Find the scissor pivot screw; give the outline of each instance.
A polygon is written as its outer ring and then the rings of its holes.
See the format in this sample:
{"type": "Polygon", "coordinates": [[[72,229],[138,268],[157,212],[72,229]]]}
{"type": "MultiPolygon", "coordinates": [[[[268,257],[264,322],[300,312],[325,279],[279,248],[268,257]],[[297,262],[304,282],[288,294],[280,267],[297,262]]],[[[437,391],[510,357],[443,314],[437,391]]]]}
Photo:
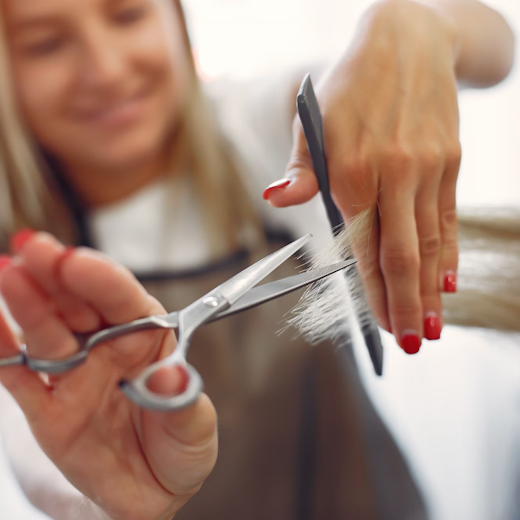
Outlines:
{"type": "Polygon", "coordinates": [[[209,297],[205,299],[204,298],[203,302],[205,306],[212,308],[216,308],[219,304],[218,300],[214,297],[209,297]]]}

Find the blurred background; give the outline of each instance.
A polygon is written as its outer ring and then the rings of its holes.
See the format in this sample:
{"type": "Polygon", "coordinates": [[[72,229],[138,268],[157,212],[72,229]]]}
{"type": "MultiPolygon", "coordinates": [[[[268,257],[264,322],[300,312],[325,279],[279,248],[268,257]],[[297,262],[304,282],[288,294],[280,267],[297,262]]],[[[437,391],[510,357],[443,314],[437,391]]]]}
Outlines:
{"type": "MultiPolygon", "coordinates": [[[[361,14],[374,0],[184,0],[200,72],[208,80],[218,78],[250,78],[267,74],[287,68],[312,63],[328,63],[345,50],[353,35],[361,14]]],[[[459,186],[459,203],[465,205],[489,205],[516,204],[520,203],[520,76],[517,68],[506,82],[492,90],[463,92],[461,96],[461,137],[464,153],[459,186]]],[[[506,16],[515,29],[520,27],[520,2],[516,0],[490,0],[485,2],[506,16]]]]}
{"type": "MultiPolygon", "coordinates": [[[[520,478],[520,336],[492,336],[448,327],[443,333],[443,340],[412,359],[404,357],[386,335],[386,374],[382,381],[373,377],[365,351],[357,353],[362,372],[374,402],[389,424],[406,453],[431,510],[432,520],[516,520],[520,519],[520,478]]],[[[328,63],[345,50],[353,35],[360,15],[374,0],[184,0],[199,71],[205,81],[220,79],[249,79],[307,64],[328,63]]],[[[506,82],[491,90],[462,92],[460,98],[463,160],[458,191],[459,205],[520,205],[520,73],[517,67],[506,82]]],[[[40,520],[44,518],[30,507],[15,484],[0,451],[0,518],[8,520],[40,520]]],[[[520,0],[488,0],[488,4],[506,16],[516,33],[520,35],[520,0]]]]}

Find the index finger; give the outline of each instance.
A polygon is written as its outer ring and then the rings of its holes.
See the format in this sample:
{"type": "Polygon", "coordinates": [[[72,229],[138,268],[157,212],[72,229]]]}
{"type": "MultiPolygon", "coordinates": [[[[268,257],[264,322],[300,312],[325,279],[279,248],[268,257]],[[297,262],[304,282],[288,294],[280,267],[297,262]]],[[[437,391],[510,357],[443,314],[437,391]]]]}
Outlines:
{"type": "Polygon", "coordinates": [[[129,270],[118,264],[103,254],[86,248],[78,248],[63,260],[60,267],[60,279],[69,292],[89,304],[98,311],[107,323],[117,325],[154,314],[164,313],[164,309],[155,299],[150,296],[129,270]]]}

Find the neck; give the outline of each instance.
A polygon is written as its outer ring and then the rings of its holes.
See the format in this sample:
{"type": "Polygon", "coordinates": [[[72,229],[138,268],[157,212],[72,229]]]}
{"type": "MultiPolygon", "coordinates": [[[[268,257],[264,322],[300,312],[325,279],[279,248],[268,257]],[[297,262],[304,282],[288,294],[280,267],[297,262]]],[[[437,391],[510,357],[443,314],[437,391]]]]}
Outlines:
{"type": "Polygon", "coordinates": [[[99,207],[117,202],[126,198],[162,177],[168,168],[168,157],[165,153],[152,159],[129,167],[105,168],[92,165],[65,165],[66,176],[83,203],[89,208],[99,207]]]}

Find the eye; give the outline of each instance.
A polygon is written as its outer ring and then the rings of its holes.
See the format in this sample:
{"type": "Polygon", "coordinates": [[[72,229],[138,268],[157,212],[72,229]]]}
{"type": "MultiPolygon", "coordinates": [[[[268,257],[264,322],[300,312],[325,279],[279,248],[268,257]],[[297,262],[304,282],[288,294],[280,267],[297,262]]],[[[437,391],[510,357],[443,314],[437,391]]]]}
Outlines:
{"type": "Polygon", "coordinates": [[[144,5],[138,5],[121,9],[115,13],[115,21],[122,25],[130,25],[139,21],[146,17],[148,11],[148,7],[144,5]]]}
{"type": "Polygon", "coordinates": [[[25,46],[25,51],[30,55],[36,57],[41,57],[45,56],[50,55],[59,51],[65,44],[65,40],[60,37],[53,37],[34,42],[25,46]]]}

